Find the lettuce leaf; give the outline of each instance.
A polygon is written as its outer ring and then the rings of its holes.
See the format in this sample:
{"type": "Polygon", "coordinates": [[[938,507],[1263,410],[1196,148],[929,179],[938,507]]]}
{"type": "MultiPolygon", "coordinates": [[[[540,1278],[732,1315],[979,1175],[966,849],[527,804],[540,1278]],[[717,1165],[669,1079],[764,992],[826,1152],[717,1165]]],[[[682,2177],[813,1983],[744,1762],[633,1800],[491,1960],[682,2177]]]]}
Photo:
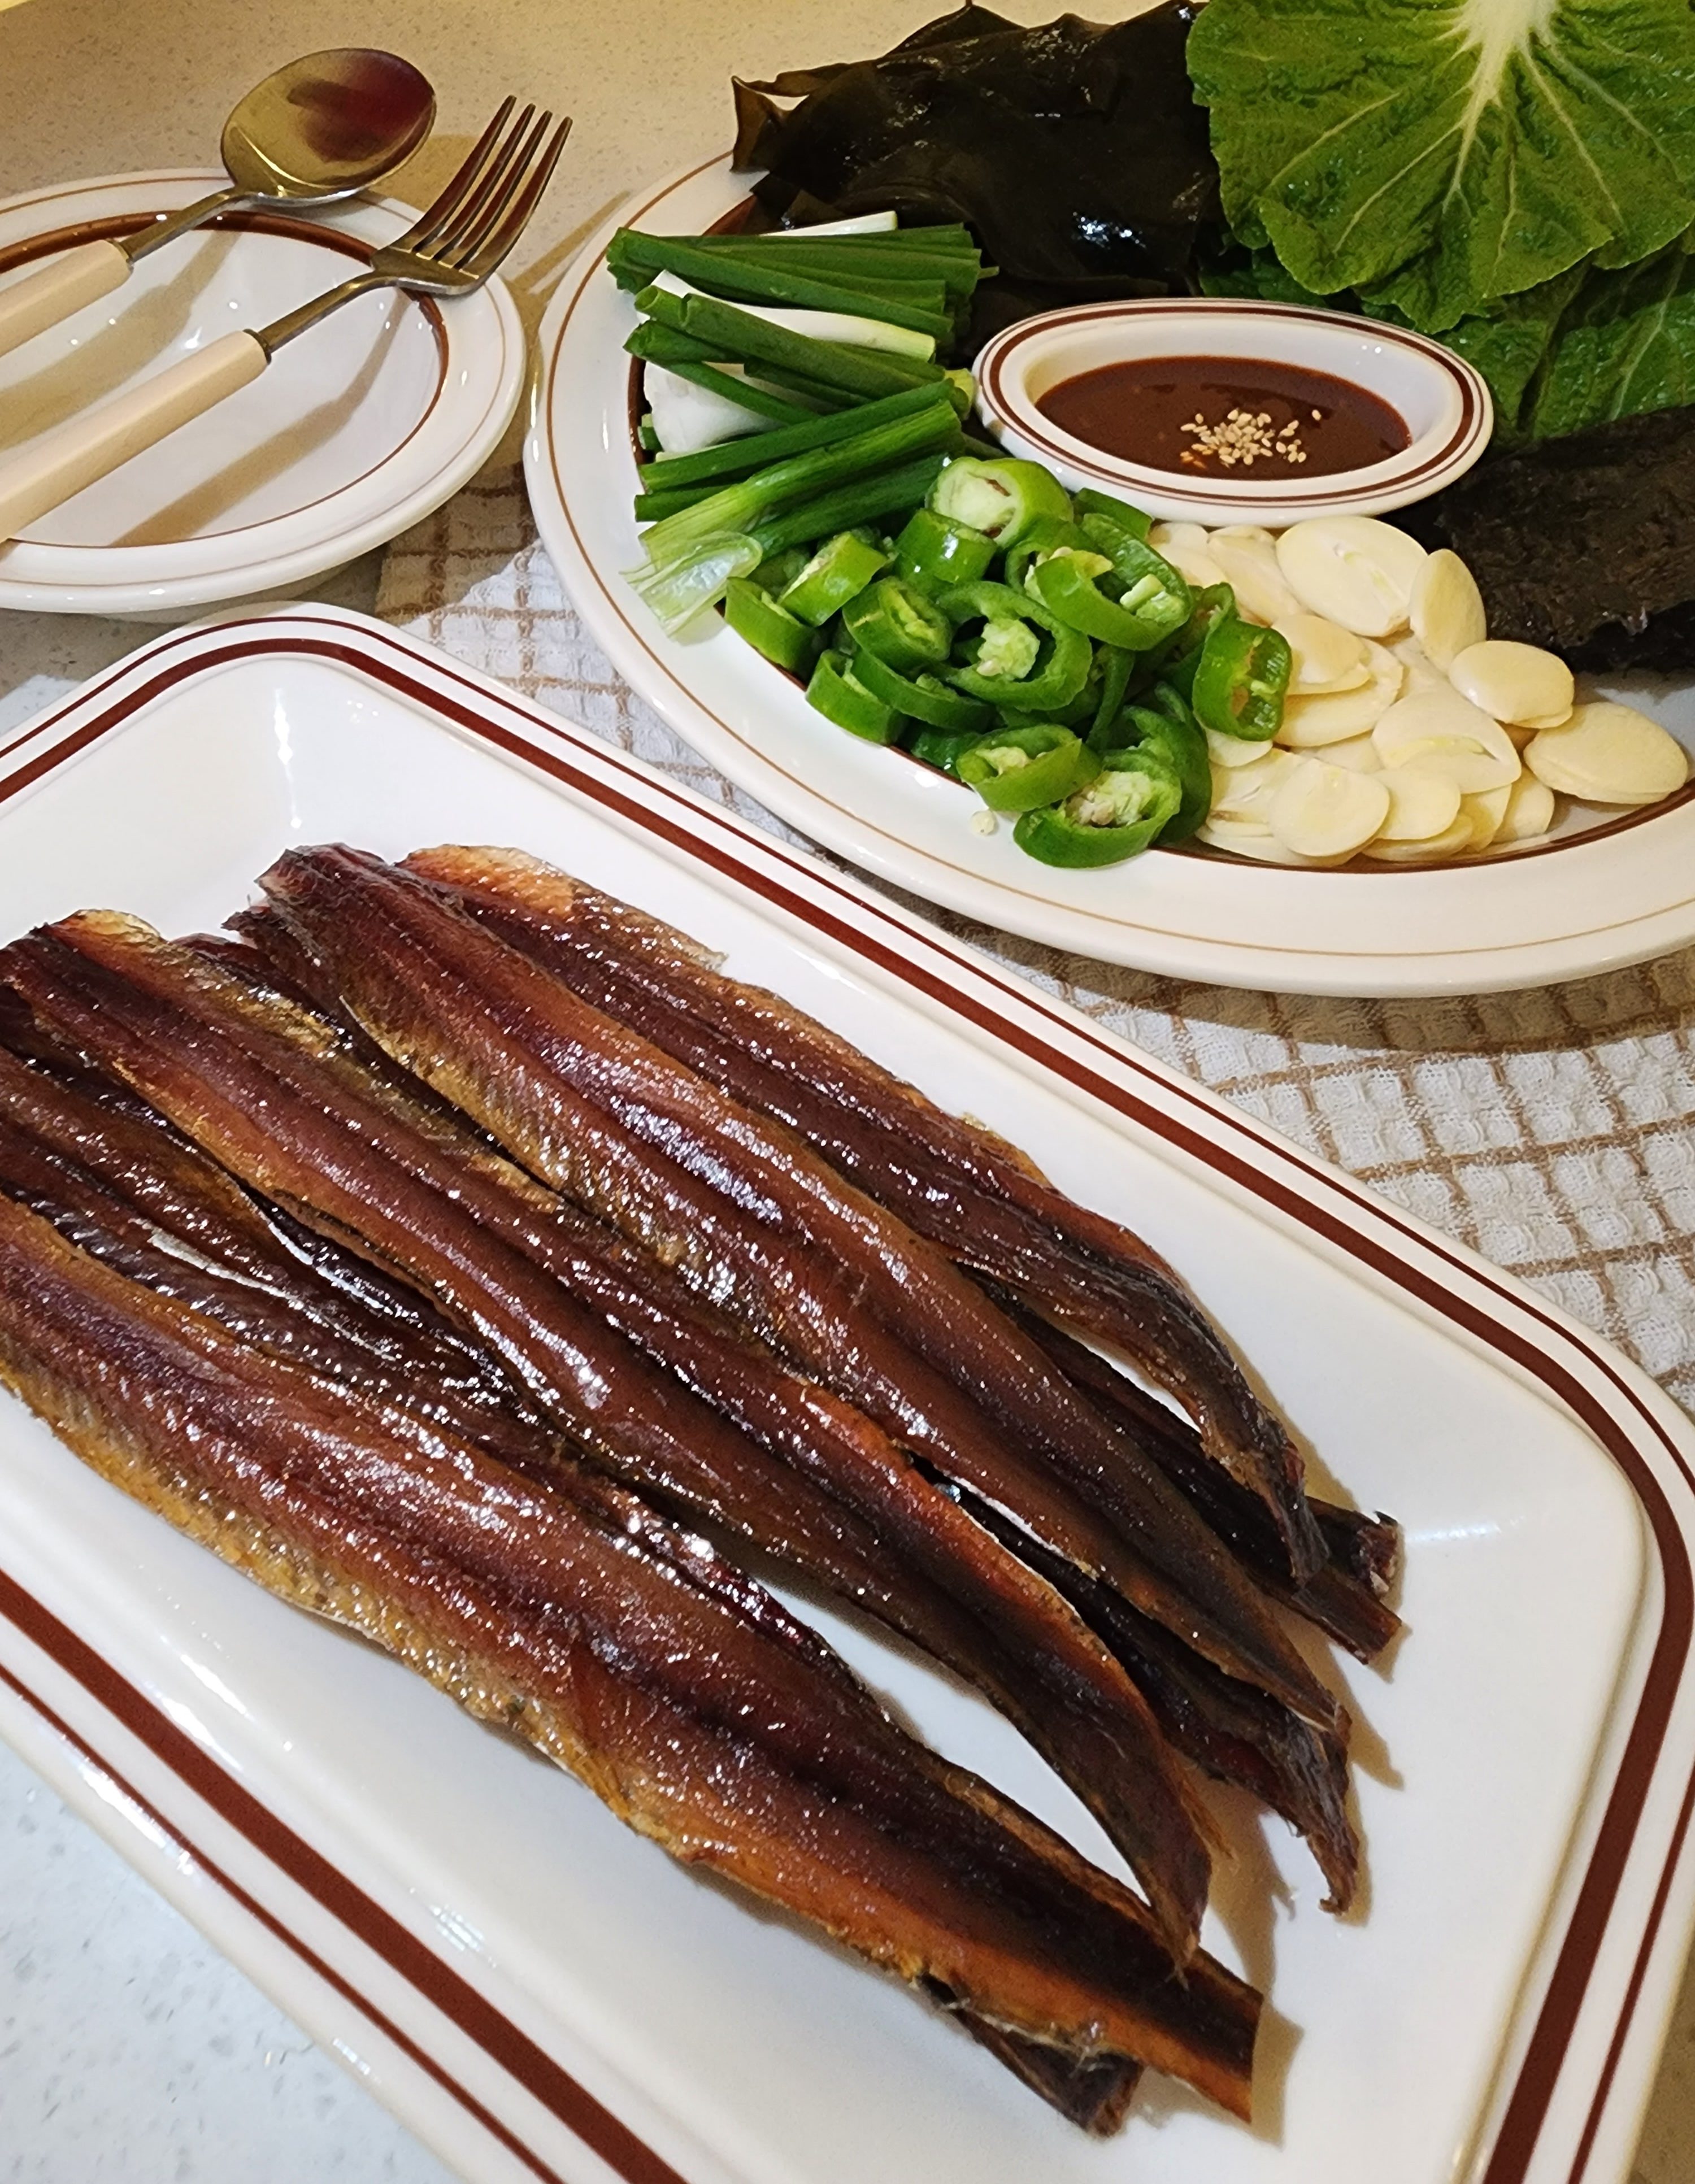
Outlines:
{"type": "Polygon", "coordinates": [[[1592,271],[1564,314],[1534,387],[1524,425],[1527,436],[1537,439],[1569,434],[1625,415],[1695,404],[1695,260],[1687,237],[1641,265],[1622,270],[1592,271]]]}
{"type": "Polygon", "coordinates": [[[1243,243],[1269,246],[1298,284],[1324,295],[1351,288],[1436,333],[1589,259],[1603,270],[1631,265],[1663,248],[1695,220],[1695,19],[1687,0],[1208,0],[1189,37],[1188,60],[1197,97],[1207,107],[1227,219],[1243,243]]]}

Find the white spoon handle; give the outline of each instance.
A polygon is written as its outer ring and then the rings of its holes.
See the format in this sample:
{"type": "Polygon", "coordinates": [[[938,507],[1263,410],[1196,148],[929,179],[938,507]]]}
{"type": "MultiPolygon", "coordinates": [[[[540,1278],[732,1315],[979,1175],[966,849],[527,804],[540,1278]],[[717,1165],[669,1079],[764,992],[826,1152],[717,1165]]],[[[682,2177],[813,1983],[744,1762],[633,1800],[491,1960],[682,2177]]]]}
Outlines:
{"type": "Polygon", "coordinates": [[[252,332],[237,331],[187,356],[152,378],[67,422],[0,462],[0,540],[11,539],[24,526],[251,382],[263,371],[269,359],[265,348],[252,332]]]}
{"type": "Polygon", "coordinates": [[[34,273],[0,290],[0,355],[121,286],[131,271],[131,261],[123,251],[110,241],[96,241],[75,248],[34,273]]]}

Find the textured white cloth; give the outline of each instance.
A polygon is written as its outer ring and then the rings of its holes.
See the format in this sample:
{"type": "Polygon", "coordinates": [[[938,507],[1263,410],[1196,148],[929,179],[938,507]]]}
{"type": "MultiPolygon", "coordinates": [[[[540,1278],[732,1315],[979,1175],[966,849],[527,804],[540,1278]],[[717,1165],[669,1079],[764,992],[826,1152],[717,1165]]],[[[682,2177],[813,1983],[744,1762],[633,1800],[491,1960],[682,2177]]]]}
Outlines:
{"type": "MultiPolygon", "coordinates": [[[[913,906],[1536,1285],[1632,1354],[1689,1408],[1695,1396],[1695,951],[1573,986],[1475,999],[1358,1003],[1268,995],[1157,978],[1022,941],[921,903],[913,906]]],[[[519,472],[490,471],[388,549],[376,611],[520,689],[789,840],[800,838],[692,752],[619,677],[583,627],[535,534],[519,472]]]]}

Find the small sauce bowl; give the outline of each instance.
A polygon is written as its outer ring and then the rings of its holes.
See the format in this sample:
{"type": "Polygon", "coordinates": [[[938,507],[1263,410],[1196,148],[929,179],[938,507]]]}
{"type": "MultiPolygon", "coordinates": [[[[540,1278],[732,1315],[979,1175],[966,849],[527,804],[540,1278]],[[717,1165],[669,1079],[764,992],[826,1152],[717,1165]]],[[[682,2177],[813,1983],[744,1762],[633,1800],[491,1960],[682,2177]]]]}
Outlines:
{"type": "Polygon", "coordinates": [[[975,362],[979,408],[986,425],[1010,453],[1043,463],[1072,491],[1091,486],[1127,498],[1157,518],[1217,526],[1250,521],[1274,528],[1323,515],[1377,515],[1426,498],[1464,473],[1486,448],[1494,423],[1488,387],[1469,364],[1426,336],[1352,315],[1237,298],[1155,298],[1073,306],[1017,323],[990,340],[975,362]],[[1308,477],[1282,462],[1232,472],[1186,473],[1125,460],[1066,432],[1040,411],[1039,402],[1060,383],[1109,365],[1196,356],[1239,364],[1246,381],[1255,364],[1297,366],[1352,383],[1386,401],[1407,424],[1411,443],[1396,454],[1365,467],[1308,477]]]}

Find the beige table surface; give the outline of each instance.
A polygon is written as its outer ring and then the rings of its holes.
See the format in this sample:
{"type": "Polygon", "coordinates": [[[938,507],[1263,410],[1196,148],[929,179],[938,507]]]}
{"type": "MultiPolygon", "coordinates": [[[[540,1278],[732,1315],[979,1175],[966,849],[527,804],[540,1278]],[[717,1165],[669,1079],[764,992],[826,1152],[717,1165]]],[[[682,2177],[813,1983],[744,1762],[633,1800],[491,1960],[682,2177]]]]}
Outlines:
{"type": "MultiPolygon", "coordinates": [[[[1374,1011],[1178,989],[1010,945],[1007,959],[1528,1277],[1632,1349],[1687,1404],[1695,1401],[1695,956],[1615,983],[1485,1005],[1374,1011]]],[[[531,326],[576,246],[631,187],[728,142],[729,78],[880,50],[922,19],[912,0],[758,0],[722,8],[686,0],[0,0],[0,196],[79,175],[211,161],[226,112],[247,86],[291,54],[338,44],[388,45],[417,62],[438,88],[439,134],[391,187],[402,198],[425,202],[508,91],[570,110],[577,130],[553,190],[510,271],[531,326]]],[[[164,2180],[439,2184],[439,2166],[386,2122],[86,1834],[0,1754],[0,2184],[164,2184],[164,2180]]],[[[471,491],[391,557],[380,609],[712,789],[712,783],[583,646],[507,479],[471,491]]],[[[0,616],[0,716],[37,703],[129,647],[121,626],[0,616]]],[[[1695,1977],[1680,2003],[1632,2184],[1695,2184],[1695,1977]]],[[[337,595],[364,605],[376,595],[374,567],[343,580],[337,595]]],[[[1005,11],[1034,21],[1047,11],[1023,1],[1005,11]]]]}

